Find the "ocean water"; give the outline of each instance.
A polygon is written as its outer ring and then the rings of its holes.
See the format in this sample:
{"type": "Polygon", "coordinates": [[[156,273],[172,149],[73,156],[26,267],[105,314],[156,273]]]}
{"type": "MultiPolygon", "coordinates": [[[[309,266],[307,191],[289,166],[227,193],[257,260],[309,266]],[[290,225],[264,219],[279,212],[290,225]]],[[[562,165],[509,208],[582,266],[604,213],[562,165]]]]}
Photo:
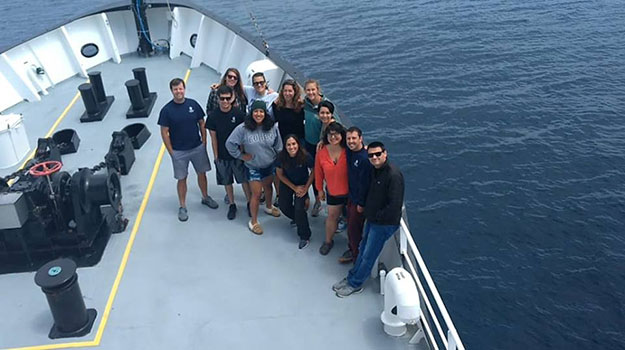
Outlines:
{"type": "MultiPolygon", "coordinates": [[[[464,342],[470,349],[624,349],[625,345],[625,9],[623,1],[573,1],[555,0],[520,2],[492,1],[342,1],[260,1],[198,2],[255,34],[248,12],[252,11],[271,48],[309,76],[319,79],[325,92],[355,124],[365,129],[366,141],[381,140],[387,144],[391,160],[401,165],[406,178],[406,201],[412,232],[464,342]]],[[[60,0],[53,1],[34,0],[26,7],[4,1],[0,6],[0,47],[39,31],[76,12],[76,1],[60,0]]],[[[91,0],[88,6],[105,5],[109,1],[91,0]]]]}

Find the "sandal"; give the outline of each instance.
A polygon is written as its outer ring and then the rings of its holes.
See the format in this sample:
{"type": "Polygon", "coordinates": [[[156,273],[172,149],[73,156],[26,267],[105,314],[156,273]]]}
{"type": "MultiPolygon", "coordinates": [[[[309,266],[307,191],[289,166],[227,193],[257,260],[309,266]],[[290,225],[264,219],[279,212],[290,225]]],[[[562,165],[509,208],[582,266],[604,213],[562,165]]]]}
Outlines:
{"type": "Polygon", "coordinates": [[[276,217],[279,217],[281,214],[279,209],[273,206],[272,207],[271,209],[266,207],[264,208],[264,212],[269,215],[276,217]]]}
{"type": "Polygon", "coordinates": [[[254,224],[253,225],[251,221],[248,222],[248,227],[250,231],[257,235],[261,235],[263,234],[263,230],[259,223],[254,224]]]}

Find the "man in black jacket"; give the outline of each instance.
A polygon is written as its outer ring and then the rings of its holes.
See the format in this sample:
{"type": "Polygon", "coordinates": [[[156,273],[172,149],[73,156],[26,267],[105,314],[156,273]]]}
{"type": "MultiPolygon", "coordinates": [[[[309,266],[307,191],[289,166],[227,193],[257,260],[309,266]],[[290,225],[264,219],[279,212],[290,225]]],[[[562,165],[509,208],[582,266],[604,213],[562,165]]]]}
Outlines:
{"type": "Polygon", "coordinates": [[[402,212],[402,207],[404,196],[404,180],[401,171],[394,165],[387,162],[387,152],[382,142],[373,142],[368,145],[367,151],[369,160],[373,166],[369,187],[365,203],[364,214],[367,221],[364,230],[364,234],[360,246],[360,252],[353,267],[349,272],[347,277],[333,285],[333,289],[338,297],[345,297],[355,293],[359,293],[363,290],[362,286],[369,276],[375,262],[382,250],[385,243],[399,228],[402,212]]]}

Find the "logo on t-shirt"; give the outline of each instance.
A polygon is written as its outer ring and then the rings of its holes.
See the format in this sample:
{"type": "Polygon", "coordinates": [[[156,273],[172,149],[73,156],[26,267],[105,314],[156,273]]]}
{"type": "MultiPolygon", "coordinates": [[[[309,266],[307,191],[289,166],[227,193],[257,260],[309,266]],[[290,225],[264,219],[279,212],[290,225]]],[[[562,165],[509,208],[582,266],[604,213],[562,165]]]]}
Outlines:
{"type": "Polygon", "coordinates": [[[357,158],[354,162],[354,166],[357,167],[359,166],[359,161],[357,158]]]}
{"type": "Polygon", "coordinates": [[[235,123],[236,121],[236,120],[235,116],[232,116],[231,121],[231,123],[235,123]]]}
{"type": "Polygon", "coordinates": [[[192,106],[189,106],[189,111],[188,109],[189,113],[194,113],[194,110],[192,106]]]}

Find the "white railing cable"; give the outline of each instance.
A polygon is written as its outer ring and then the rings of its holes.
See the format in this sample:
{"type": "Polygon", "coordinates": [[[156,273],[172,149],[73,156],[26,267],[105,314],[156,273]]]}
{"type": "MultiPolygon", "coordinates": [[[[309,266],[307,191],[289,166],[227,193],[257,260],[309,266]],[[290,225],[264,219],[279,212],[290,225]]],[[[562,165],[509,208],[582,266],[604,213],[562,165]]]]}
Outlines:
{"type": "MultiPolygon", "coordinates": [[[[465,347],[460,339],[456,329],[438,291],[422,257],[417,247],[403,218],[402,218],[400,222],[401,229],[399,234],[404,234],[406,237],[408,245],[414,256],[421,272],[436,303],[442,317],[448,329],[450,337],[453,338],[453,342],[459,350],[465,350],[465,347]]],[[[416,280],[418,276],[414,275],[416,280]]]]}
{"type": "Polygon", "coordinates": [[[446,349],[448,346],[444,331],[443,331],[439,321],[429,300],[426,293],[424,288],[421,282],[417,276],[417,273],[407,253],[404,253],[405,258],[408,266],[414,278],[418,288],[419,292],[422,296],[429,314],[430,314],[431,318],[434,323],[437,330],[440,338],[444,344],[446,349]]]}
{"type": "Polygon", "coordinates": [[[433,350],[438,350],[439,348],[437,343],[434,338],[431,328],[429,324],[426,320],[425,316],[421,310],[420,314],[423,321],[422,323],[426,331],[424,332],[428,337],[430,341],[430,343],[433,347],[433,350]]]}

